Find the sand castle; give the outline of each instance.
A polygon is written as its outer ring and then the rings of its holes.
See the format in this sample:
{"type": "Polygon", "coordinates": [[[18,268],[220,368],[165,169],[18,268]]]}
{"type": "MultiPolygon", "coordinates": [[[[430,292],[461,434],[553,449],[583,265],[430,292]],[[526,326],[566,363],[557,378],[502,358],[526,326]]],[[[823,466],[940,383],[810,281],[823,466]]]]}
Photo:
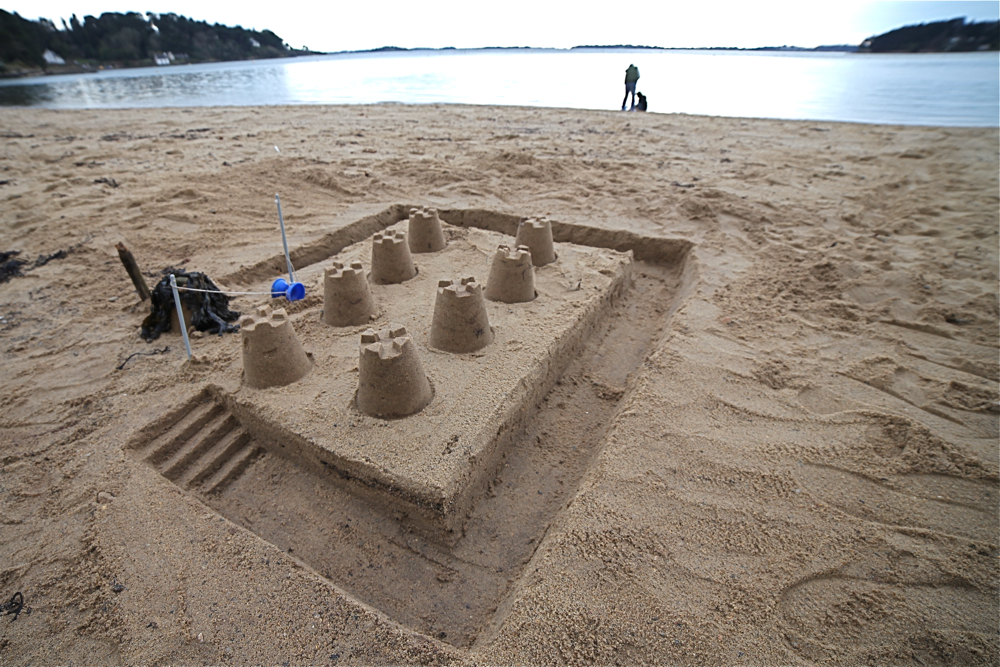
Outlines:
{"type": "Polygon", "coordinates": [[[554,250],[553,239],[550,220],[543,218],[523,218],[519,223],[516,235],[515,246],[527,246],[530,250],[533,266],[542,266],[554,262],[557,257],[554,250]]]}
{"type": "Polygon", "coordinates": [[[333,262],[333,266],[324,270],[324,299],[323,322],[332,326],[354,326],[368,323],[375,311],[374,299],[364,273],[363,265],[356,261],[347,266],[341,262],[333,262]]]}
{"type": "Polygon", "coordinates": [[[400,417],[418,413],[433,399],[433,391],[423,369],[414,344],[405,327],[391,323],[388,328],[377,331],[368,328],[361,336],[358,386],[356,404],[359,410],[371,416],[382,417],[400,417]]]}
{"type": "Polygon", "coordinates": [[[411,255],[406,233],[400,230],[392,231],[387,230],[373,234],[371,280],[378,284],[395,284],[404,282],[413,278],[417,273],[411,255]]]}
{"type": "Polygon", "coordinates": [[[536,296],[534,284],[534,273],[530,250],[527,246],[518,246],[513,250],[507,245],[499,245],[492,262],[485,292],[485,299],[506,303],[516,303],[532,301],[536,296]]]}
{"type": "Polygon", "coordinates": [[[493,341],[493,331],[489,324],[482,287],[473,277],[439,281],[430,335],[430,345],[435,348],[456,353],[472,352],[481,349],[493,341]]]}
{"type": "Polygon", "coordinates": [[[276,386],[284,386],[302,379],[312,369],[312,362],[306,354],[299,341],[284,309],[272,310],[270,306],[258,307],[256,314],[243,316],[239,322],[242,338],[244,381],[248,386],[261,389],[276,386]]]}
{"type": "Polygon", "coordinates": [[[422,207],[420,208],[411,208],[409,213],[408,232],[409,249],[413,253],[425,253],[443,250],[447,244],[442,229],[437,209],[422,207]]]}
{"type": "MultiPolygon", "coordinates": [[[[413,629],[438,634],[446,627],[450,643],[465,647],[478,636],[565,499],[552,480],[591,461],[609,415],[614,414],[628,371],[619,370],[621,354],[594,355],[608,321],[619,329],[632,323],[615,317],[631,283],[633,255],[600,247],[561,246],[557,270],[535,269],[530,248],[512,244],[519,217],[496,214],[484,218],[455,216],[464,226],[440,251],[420,254],[421,275],[396,285],[370,283],[365,259],[384,245],[393,251],[409,250],[403,233],[411,208],[400,206],[387,215],[362,221],[322,243],[298,271],[307,285],[322,277],[324,296],[295,304],[294,334],[283,312],[249,310],[244,367],[220,364],[218,377],[179,407],[150,424],[128,445],[134,457],[215,509],[242,499],[235,521],[264,540],[283,546],[294,539],[295,555],[324,576],[413,629]],[[450,581],[428,576],[420,561],[457,562],[457,555],[491,549],[492,535],[508,533],[512,524],[527,538],[489,558],[490,567],[471,566],[450,581]],[[311,371],[304,358],[298,372],[282,379],[264,365],[299,349],[293,342],[260,340],[276,325],[321,351],[311,371]],[[372,544],[401,566],[391,571],[348,572],[358,546],[372,544]],[[615,397],[595,396],[590,384],[557,383],[568,367],[579,359],[615,397]],[[304,536],[330,534],[347,520],[365,534],[364,540],[333,544],[304,536]],[[419,551],[382,539],[386,526],[395,526],[422,541],[419,551]],[[422,614],[443,599],[456,613],[427,622],[422,614]],[[583,278],[589,290],[564,290],[565,274],[583,278]],[[295,506],[300,518],[291,526],[277,506],[295,506]],[[268,390],[249,387],[290,381],[305,375],[289,386],[268,390]],[[541,428],[555,418],[560,425],[558,437],[541,428]],[[490,285],[472,278],[491,265],[490,285]],[[386,229],[374,243],[367,234],[386,229]],[[283,482],[261,470],[277,471],[283,482]]],[[[608,336],[622,350],[632,350],[640,336],[608,336]]],[[[257,280],[270,280],[271,265],[259,267],[257,280]]],[[[657,320],[642,320],[653,331],[657,320]]]]}

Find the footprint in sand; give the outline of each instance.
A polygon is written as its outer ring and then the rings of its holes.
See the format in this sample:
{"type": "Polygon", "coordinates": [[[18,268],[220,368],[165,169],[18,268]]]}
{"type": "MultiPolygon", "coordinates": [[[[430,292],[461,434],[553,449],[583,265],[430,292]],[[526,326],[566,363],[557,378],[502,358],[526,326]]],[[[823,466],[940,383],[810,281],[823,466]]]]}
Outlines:
{"type": "Polygon", "coordinates": [[[994,596],[940,571],[929,561],[906,550],[891,548],[870,552],[849,565],[828,574],[799,582],[782,592],[779,604],[783,618],[782,626],[788,646],[803,657],[815,661],[829,661],[835,664],[989,664],[987,656],[994,654],[996,603],[994,596]]]}
{"type": "Polygon", "coordinates": [[[835,467],[807,464],[800,469],[796,476],[802,488],[840,510],[861,519],[904,529],[923,529],[946,535],[963,537],[978,541],[995,542],[1000,531],[1000,519],[996,511],[996,483],[969,480],[945,475],[906,475],[894,477],[892,489],[886,483],[835,467]]]}
{"type": "Polygon", "coordinates": [[[934,474],[894,476],[891,489],[888,479],[874,479],[831,466],[805,465],[796,475],[801,486],[816,497],[850,515],[891,528],[885,539],[834,571],[800,580],[782,592],[779,604],[785,636],[791,650],[810,660],[831,660],[841,664],[875,663],[904,664],[978,663],[995,652],[996,596],[957,574],[961,569],[938,564],[949,561],[932,542],[940,540],[966,551],[973,560],[996,558],[1000,519],[996,510],[997,483],[934,474]]]}

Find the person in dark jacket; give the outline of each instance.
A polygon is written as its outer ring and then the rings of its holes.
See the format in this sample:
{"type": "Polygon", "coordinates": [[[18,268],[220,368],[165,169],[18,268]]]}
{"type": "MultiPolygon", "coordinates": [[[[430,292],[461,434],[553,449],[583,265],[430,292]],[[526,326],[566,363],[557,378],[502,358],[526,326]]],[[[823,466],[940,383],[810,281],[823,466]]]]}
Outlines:
{"type": "Polygon", "coordinates": [[[632,108],[635,108],[635,99],[636,85],[639,78],[639,69],[633,65],[635,64],[630,64],[626,71],[625,80],[625,88],[626,90],[622,105],[622,110],[626,110],[626,105],[630,92],[632,96],[632,108]]]}
{"type": "Polygon", "coordinates": [[[638,97],[638,101],[634,108],[636,111],[640,111],[644,112],[647,111],[647,101],[646,96],[641,93],[642,92],[637,92],[636,95],[638,97]]]}

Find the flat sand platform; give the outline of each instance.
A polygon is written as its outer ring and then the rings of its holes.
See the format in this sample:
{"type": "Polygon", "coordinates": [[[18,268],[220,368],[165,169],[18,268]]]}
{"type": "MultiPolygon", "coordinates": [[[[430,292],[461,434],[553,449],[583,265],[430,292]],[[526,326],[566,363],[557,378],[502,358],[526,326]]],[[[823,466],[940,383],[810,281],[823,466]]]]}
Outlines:
{"type": "MultiPolygon", "coordinates": [[[[474,353],[454,354],[430,347],[429,336],[439,280],[473,276],[484,283],[497,246],[512,243],[514,238],[493,231],[445,225],[448,246],[440,252],[413,255],[419,275],[398,285],[371,285],[379,314],[368,326],[332,327],[322,323],[322,271],[330,260],[301,270],[296,277],[310,286],[312,307],[297,307],[292,322],[303,345],[313,355],[315,366],[307,377],[286,387],[257,390],[241,385],[242,359],[214,377],[235,413],[275,443],[307,462],[387,494],[386,501],[420,516],[438,533],[459,531],[473,496],[491,479],[512,441],[521,437],[527,419],[611,308],[612,302],[621,299],[631,281],[632,253],[561,243],[556,244],[557,262],[536,269],[536,300],[516,305],[486,301],[494,338],[490,345],[474,353]],[[361,332],[367,328],[382,329],[393,323],[405,325],[435,391],[432,403],[415,415],[389,420],[363,415],[355,405],[361,332]]],[[[370,267],[371,240],[351,245],[331,259],[347,264],[357,260],[370,267]]],[[[406,221],[387,228],[406,230],[406,221]]]]}

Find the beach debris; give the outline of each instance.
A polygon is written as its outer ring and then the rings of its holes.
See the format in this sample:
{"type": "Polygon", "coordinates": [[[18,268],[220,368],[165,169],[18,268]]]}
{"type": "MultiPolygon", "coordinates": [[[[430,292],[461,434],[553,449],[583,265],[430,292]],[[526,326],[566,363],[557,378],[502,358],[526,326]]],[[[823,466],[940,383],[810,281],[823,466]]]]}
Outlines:
{"type": "Polygon", "coordinates": [[[551,222],[545,217],[539,218],[522,218],[518,226],[515,242],[515,246],[527,246],[530,250],[533,266],[542,266],[554,262],[557,257],[554,250],[551,222]]]}
{"type": "Polygon", "coordinates": [[[258,308],[256,313],[243,316],[239,324],[242,335],[243,365],[243,380],[248,386],[260,389],[291,384],[299,380],[309,373],[313,364],[302,347],[284,309],[272,310],[270,306],[263,306],[258,308]]]}
{"type": "Polygon", "coordinates": [[[113,188],[119,187],[118,183],[115,179],[106,177],[102,177],[94,180],[94,184],[104,184],[108,185],[113,188]]]}
{"type": "Polygon", "coordinates": [[[115,370],[123,370],[126,364],[133,358],[139,356],[151,356],[163,354],[170,350],[170,346],[165,346],[164,348],[147,352],[135,352],[128,356],[115,370]]]}
{"type": "Polygon", "coordinates": [[[423,369],[414,344],[405,327],[398,324],[390,324],[387,328],[376,331],[370,328],[361,335],[358,390],[356,397],[356,405],[360,411],[370,416],[387,418],[408,416],[418,412],[428,405],[433,397],[433,391],[423,369]]]}
{"type": "Polygon", "coordinates": [[[141,335],[147,342],[157,339],[163,332],[170,331],[179,332],[179,328],[173,294],[170,283],[170,274],[174,275],[179,289],[181,302],[185,322],[196,330],[218,335],[238,331],[238,325],[229,324],[239,317],[240,313],[229,309],[229,296],[220,290],[207,275],[197,272],[190,272],[170,267],[163,271],[164,276],[151,291],[150,313],[142,322],[141,335]]]}
{"type": "Polygon", "coordinates": [[[532,301],[537,297],[534,285],[534,270],[532,264],[530,249],[526,246],[517,246],[512,250],[509,245],[499,245],[492,262],[485,292],[485,299],[506,303],[518,303],[532,301]]]}
{"type": "Polygon", "coordinates": [[[33,264],[32,268],[37,268],[45,265],[51,261],[67,257],[70,251],[77,246],[75,246],[69,250],[60,250],[48,255],[39,255],[33,264]]]}
{"type": "Polygon", "coordinates": [[[22,276],[21,267],[28,263],[28,261],[17,258],[21,251],[4,251],[0,253],[0,283],[6,282],[16,276],[22,276]]]}
{"type": "Polygon", "coordinates": [[[437,209],[425,207],[411,208],[409,213],[408,232],[408,242],[411,253],[423,253],[440,251],[446,247],[446,243],[437,209]]]}
{"type": "Polygon", "coordinates": [[[31,270],[45,265],[53,260],[65,258],[74,249],[80,245],[79,243],[68,250],[60,250],[48,255],[39,255],[34,262],[30,262],[17,257],[22,251],[0,251],[0,284],[4,283],[14,277],[20,277],[24,275],[22,268],[27,267],[25,270],[31,270]]]}
{"type": "Polygon", "coordinates": [[[133,255],[122,242],[115,244],[119,257],[135,287],[140,297],[143,301],[150,297],[150,291],[147,284],[133,255]]]}
{"type": "Polygon", "coordinates": [[[461,353],[473,352],[488,346],[493,340],[493,331],[489,323],[482,286],[472,277],[439,281],[430,335],[430,345],[434,348],[450,352],[461,353]]]}
{"type": "Polygon", "coordinates": [[[30,608],[25,608],[24,599],[22,593],[18,591],[11,598],[8,602],[0,604],[0,615],[13,615],[14,617],[12,621],[17,620],[22,611],[27,614],[30,614],[30,608]]]}
{"type": "Polygon", "coordinates": [[[378,284],[398,284],[411,279],[417,275],[408,244],[406,232],[400,230],[378,232],[373,235],[371,280],[378,284]]]}
{"type": "Polygon", "coordinates": [[[339,327],[366,324],[375,312],[374,300],[361,262],[355,261],[348,266],[340,262],[333,262],[333,266],[324,270],[324,299],[323,322],[329,325],[339,327]]]}

